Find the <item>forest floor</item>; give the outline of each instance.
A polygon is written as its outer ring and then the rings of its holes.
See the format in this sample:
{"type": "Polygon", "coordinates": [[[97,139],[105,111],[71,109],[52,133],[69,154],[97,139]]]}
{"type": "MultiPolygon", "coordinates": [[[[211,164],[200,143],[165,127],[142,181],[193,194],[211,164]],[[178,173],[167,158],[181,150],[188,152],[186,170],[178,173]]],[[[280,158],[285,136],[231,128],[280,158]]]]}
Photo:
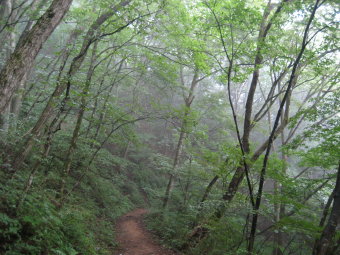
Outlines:
{"type": "Polygon", "coordinates": [[[177,255],[174,252],[164,248],[157,242],[156,237],[151,234],[146,228],[143,222],[143,218],[147,211],[146,209],[136,209],[124,215],[118,220],[116,224],[116,228],[118,247],[114,254],[117,255],[177,255]]]}

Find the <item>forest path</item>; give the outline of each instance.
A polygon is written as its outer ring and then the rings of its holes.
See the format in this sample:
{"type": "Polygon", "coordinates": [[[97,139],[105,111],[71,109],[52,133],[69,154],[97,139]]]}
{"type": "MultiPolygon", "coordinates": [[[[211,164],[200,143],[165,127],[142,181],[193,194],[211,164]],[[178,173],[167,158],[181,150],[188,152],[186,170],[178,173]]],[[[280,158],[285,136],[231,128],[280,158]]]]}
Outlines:
{"type": "Polygon", "coordinates": [[[153,236],[145,227],[143,223],[143,218],[147,211],[146,209],[136,209],[122,216],[117,222],[116,227],[117,237],[117,241],[119,245],[114,254],[117,255],[175,255],[175,253],[171,251],[166,249],[160,245],[155,241],[153,236]]]}

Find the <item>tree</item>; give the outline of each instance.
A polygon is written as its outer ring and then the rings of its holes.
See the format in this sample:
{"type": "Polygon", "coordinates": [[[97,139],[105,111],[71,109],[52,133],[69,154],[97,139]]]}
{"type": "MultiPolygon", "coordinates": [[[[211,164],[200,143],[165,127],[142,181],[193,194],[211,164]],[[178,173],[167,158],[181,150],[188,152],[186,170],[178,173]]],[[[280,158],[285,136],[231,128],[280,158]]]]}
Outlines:
{"type": "Polygon", "coordinates": [[[0,73],[0,113],[4,112],[14,94],[31,68],[31,64],[35,59],[44,43],[59,24],[70,7],[72,0],[54,0],[46,11],[32,28],[19,43],[2,69],[0,73]]]}
{"type": "Polygon", "coordinates": [[[135,207],[150,209],[145,222],[169,247],[192,254],[248,254],[277,255],[337,254],[339,250],[339,117],[340,103],[338,45],[338,6],[334,1],[206,0],[131,1],[79,0],[70,7],[62,0],[0,0],[0,37],[6,42],[0,45],[0,64],[4,67],[1,71],[4,97],[0,98],[3,120],[0,132],[0,254],[78,254],[103,255],[112,253],[113,227],[112,222],[135,207]],[[46,15],[53,5],[62,22],[46,15]],[[57,6],[63,3],[67,18],[57,6]],[[16,67],[15,56],[23,58],[16,67]]]}
{"type": "MultiPolygon", "coordinates": [[[[19,155],[13,166],[15,172],[19,168],[20,168],[26,158],[30,152],[35,142],[37,137],[39,137],[44,126],[47,121],[51,118],[51,114],[58,99],[66,89],[66,100],[70,91],[70,89],[72,76],[76,74],[79,70],[87,54],[88,50],[92,43],[99,39],[95,34],[102,24],[115,14],[119,8],[129,4],[129,0],[124,2],[122,2],[108,11],[100,15],[93,23],[90,27],[85,36],[78,54],[74,57],[67,73],[64,77],[59,80],[53,93],[50,97],[44,109],[39,118],[30,132],[26,140],[22,150],[19,155]]],[[[127,27],[134,20],[120,27],[113,32],[108,34],[114,34],[119,32],[123,29],[127,27]]]]}

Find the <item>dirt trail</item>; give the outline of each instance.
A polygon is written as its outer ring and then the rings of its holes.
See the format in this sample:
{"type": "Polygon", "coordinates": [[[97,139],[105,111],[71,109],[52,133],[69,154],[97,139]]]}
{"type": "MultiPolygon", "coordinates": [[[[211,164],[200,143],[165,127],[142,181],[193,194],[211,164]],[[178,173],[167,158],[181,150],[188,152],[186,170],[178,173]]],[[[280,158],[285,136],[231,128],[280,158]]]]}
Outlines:
{"type": "Polygon", "coordinates": [[[176,255],[176,253],[166,249],[160,245],[155,242],[154,237],[148,231],[145,227],[142,221],[144,216],[148,211],[144,209],[137,209],[123,216],[118,220],[116,225],[117,239],[119,246],[114,254],[117,255],[176,255]]]}

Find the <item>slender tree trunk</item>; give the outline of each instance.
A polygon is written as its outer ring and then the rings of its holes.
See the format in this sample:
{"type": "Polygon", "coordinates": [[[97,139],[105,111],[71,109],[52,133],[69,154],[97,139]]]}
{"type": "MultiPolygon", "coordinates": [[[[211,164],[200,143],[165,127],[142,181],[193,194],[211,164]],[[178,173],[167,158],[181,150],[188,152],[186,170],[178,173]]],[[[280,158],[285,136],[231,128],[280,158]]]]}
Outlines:
{"type": "MultiPolygon", "coordinates": [[[[30,189],[31,189],[35,176],[41,164],[43,159],[46,159],[49,155],[52,143],[53,138],[56,132],[61,129],[61,125],[65,120],[70,111],[69,109],[68,111],[62,119],[56,124],[54,126],[52,122],[47,131],[47,135],[46,140],[43,146],[43,151],[40,158],[36,160],[32,168],[31,167],[31,172],[26,182],[22,198],[18,205],[19,206],[21,205],[30,189]]],[[[46,175],[47,171],[45,174],[46,175]]]]}
{"type": "MultiPolygon", "coordinates": [[[[323,211],[322,216],[320,220],[319,227],[322,228],[323,228],[330,210],[332,203],[334,199],[334,189],[333,191],[329,197],[323,211]]],[[[313,255],[316,255],[316,250],[317,252],[318,247],[320,244],[320,238],[316,239],[314,244],[313,251],[313,255]]]]}
{"type": "MultiPolygon", "coordinates": [[[[282,231],[279,229],[277,233],[274,233],[274,246],[273,255],[283,255],[282,250],[283,244],[283,240],[282,231]]],[[[281,219],[281,216],[283,216],[285,212],[285,205],[278,200],[274,204],[274,221],[276,225],[281,219]]],[[[283,195],[283,188],[280,182],[276,180],[274,182],[274,190],[275,196],[282,195],[283,195]]],[[[283,174],[285,176],[287,168],[286,165],[288,158],[284,150],[281,150],[281,160],[282,160],[284,164],[281,170],[283,174]]],[[[285,144],[285,134],[284,129],[281,134],[281,149],[285,144]]],[[[288,117],[287,115],[286,118],[282,112],[281,117],[281,123],[283,123],[288,117]]],[[[281,91],[280,82],[278,85],[278,93],[281,91]]],[[[279,104],[280,105],[282,100],[280,97],[279,104]]],[[[270,118],[270,114],[268,110],[268,118],[270,118]]]]}
{"type": "MultiPolygon", "coordinates": [[[[108,103],[109,100],[112,95],[113,88],[117,85],[118,76],[120,73],[122,69],[124,62],[123,60],[122,60],[119,65],[116,75],[113,80],[109,90],[105,97],[102,109],[100,113],[98,124],[96,128],[96,129],[93,140],[94,139],[98,139],[97,138],[101,130],[106,114],[108,103]]],[[[136,81],[139,82],[139,81],[140,80],[136,81]]]]}
{"type": "Polygon", "coordinates": [[[82,180],[86,175],[89,169],[92,164],[98,153],[103,147],[107,142],[110,137],[111,137],[113,133],[122,127],[126,125],[134,123],[140,120],[146,119],[144,118],[146,117],[141,117],[136,119],[128,121],[127,121],[116,126],[114,125],[118,123],[118,121],[114,124],[111,130],[106,136],[105,138],[97,148],[91,156],[87,164],[85,169],[83,170],[83,174],[79,177],[77,181],[69,191],[64,195],[59,204],[59,208],[62,208],[65,203],[65,202],[69,196],[74,190],[81,182],[82,180]]]}
{"type": "Polygon", "coordinates": [[[90,65],[87,74],[85,85],[82,91],[80,109],[78,113],[76,124],[74,129],[72,138],[67,152],[65,162],[64,160],[63,173],[63,177],[62,177],[60,193],[61,199],[63,199],[66,182],[66,178],[69,176],[74,153],[76,148],[77,142],[83,119],[87,104],[87,95],[88,95],[94,71],[94,66],[96,59],[97,41],[93,46],[92,56],[90,61],[90,65]]]}
{"type": "MultiPolygon", "coordinates": [[[[274,246],[273,255],[283,255],[282,251],[283,243],[283,234],[281,230],[279,228],[278,232],[273,234],[274,236],[274,246]]],[[[276,223],[280,222],[281,218],[285,213],[285,205],[277,200],[274,205],[274,213],[275,217],[274,218],[274,222],[276,223]]],[[[274,190],[275,196],[283,195],[283,188],[281,184],[276,180],[274,182],[274,190]]],[[[284,151],[282,149],[281,153],[282,155],[282,159],[284,163],[283,169],[282,167],[281,172],[282,170],[284,175],[286,171],[286,167],[285,163],[287,162],[287,156],[286,156],[284,151]]],[[[284,133],[282,133],[282,139],[284,139],[284,133]]]]}
{"type": "MultiPolygon", "coordinates": [[[[129,140],[126,145],[123,155],[122,155],[124,160],[127,160],[130,146],[131,145],[131,141],[129,140]]],[[[121,165],[118,165],[117,170],[117,171],[120,175],[121,171],[121,165]]]]}
{"type": "MultiPolygon", "coordinates": [[[[164,198],[163,203],[163,209],[165,209],[167,207],[171,192],[172,192],[174,185],[174,180],[175,178],[174,173],[178,167],[179,159],[181,153],[183,142],[185,138],[186,134],[185,131],[186,133],[183,120],[180,134],[180,135],[175,151],[175,156],[174,158],[172,167],[168,182],[164,198]]],[[[189,114],[187,113],[184,118],[189,114]]]]}
{"type": "Polygon", "coordinates": [[[289,102],[290,97],[293,87],[296,82],[296,74],[302,57],[308,43],[308,35],[311,24],[315,16],[316,11],[319,7],[319,1],[321,0],[316,0],[311,14],[305,29],[300,51],[294,63],[293,67],[288,83],[287,88],[281,103],[274,123],[273,128],[269,137],[269,141],[263,162],[263,165],[261,171],[258,191],[252,219],[252,223],[248,246],[248,255],[252,255],[254,249],[255,239],[257,227],[257,222],[259,214],[259,210],[261,203],[264,183],[266,175],[266,171],[270,153],[271,147],[273,143],[276,130],[279,124],[279,122],[282,116],[281,114],[285,104],[289,105],[288,100],[289,102]]]}
{"type": "MultiPolygon", "coordinates": [[[[257,47],[254,64],[254,70],[250,87],[246,103],[245,117],[244,124],[244,128],[241,147],[242,145],[245,155],[249,154],[250,150],[250,145],[249,141],[250,137],[250,133],[252,128],[252,121],[251,117],[254,98],[259,77],[259,69],[263,59],[262,54],[262,48],[268,33],[274,21],[278,15],[281,11],[283,6],[288,0],[283,0],[279,5],[271,18],[267,24],[267,20],[270,14],[271,8],[271,1],[268,1],[268,4],[264,12],[261,25],[260,26],[259,33],[257,41],[257,47]]],[[[229,202],[233,199],[239,187],[245,176],[245,166],[240,165],[236,170],[231,180],[225,193],[222,198],[224,201],[229,202]]],[[[215,213],[218,218],[222,217],[223,213],[223,208],[215,213]]],[[[256,159],[260,156],[259,154],[256,159]]]]}
{"type": "Polygon", "coordinates": [[[185,104],[185,108],[182,123],[181,122],[180,134],[175,151],[175,154],[172,167],[167,186],[163,201],[163,210],[167,207],[170,196],[174,186],[175,177],[174,175],[179,163],[179,159],[181,154],[183,143],[187,134],[187,127],[188,121],[187,119],[190,113],[190,108],[192,103],[194,99],[194,95],[195,89],[198,84],[198,74],[196,70],[192,80],[188,96],[184,98],[185,104]]]}
{"type": "MultiPolygon", "coordinates": [[[[282,244],[282,234],[280,230],[278,231],[280,232],[272,234],[274,235],[274,242],[273,255],[281,255],[283,254],[281,250],[282,244]]],[[[274,205],[274,222],[277,223],[280,221],[281,215],[281,209],[280,211],[282,204],[279,202],[275,202],[274,205]]],[[[274,183],[274,196],[278,196],[280,193],[280,189],[281,187],[279,183],[275,180],[274,183]]]]}
{"type": "Polygon", "coordinates": [[[189,170],[187,176],[186,183],[184,189],[183,208],[184,207],[185,209],[190,198],[189,190],[190,188],[191,182],[191,178],[192,162],[192,158],[190,155],[189,162],[189,170]]]}
{"type": "Polygon", "coordinates": [[[217,174],[210,182],[206,188],[203,196],[201,200],[201,203],[205,202],[207,198],[210,193],[212,188],[219,178],[219,177],[217,174]]]}
{"type": "Polygon", "coordinates": [[[95,96],[94,106],[93,106],[89,123],[87,127],[86,133],[85,137],[88,137],[92,128],[93,123],[92,122],[91,120],[93,120],[97,111],[98,105],[98,101],[100,97],[100,94],[104,91],[102,91],[105,81],[105,79],[108,75],[109,71],[111,71],[110,66],[113,59],[113,57],[111,57],[106,66],[106,70],[103,75],[99,83],[98,91],[97,92],[95,96]]]}
{"type": "Polygon", "coordinates": [[[205,191],[200,202],[201,204],[199,208],[197,213],[196,218],[192,224],[193,228],[196,228],[196,230],[201,216],[201,212],[203,208],[202,206],[204,202],[205,202],[209,195],[213,187],[219,178],[219,177],[217,174],[209,183],[205,190],[205,191]]]}
{"type": "MultiPolygon", "coordinates": [[[[340,160],[338,165],[336,184],[333,192],[331,195],[333,202],[333,206],[330,213],[327,223],[322,232],[320,239],[315,242],[313,254],[316,255],[332,255],[334,250],[337,245],[335,238],[336,234],[336,229],[340,222],[340,160]]],[[[325,220],[326,211],[320,222],[322,225],[325,220]]]]}
{"type": "Polygon", "coordinates": [[[271,25],[270,21],[268,25],[266,25],[267,20],[270,13],[270,9],[271,1],[268,1],[268,4],[264,12],[262,20],[259,31],[257,42],[257,46],[254,64],[254,69],[250,86],[246,102],[245,115],[243,131],[242,144],[244,152],[247,154],[249,153],[250,149],[249,141],[250,137],[252,117],[252,110],[254,98],[259,78],[260,65],[261,65],[263,58],[262,53],[262,48],[268,32],[267,26],[271,25]]]}

